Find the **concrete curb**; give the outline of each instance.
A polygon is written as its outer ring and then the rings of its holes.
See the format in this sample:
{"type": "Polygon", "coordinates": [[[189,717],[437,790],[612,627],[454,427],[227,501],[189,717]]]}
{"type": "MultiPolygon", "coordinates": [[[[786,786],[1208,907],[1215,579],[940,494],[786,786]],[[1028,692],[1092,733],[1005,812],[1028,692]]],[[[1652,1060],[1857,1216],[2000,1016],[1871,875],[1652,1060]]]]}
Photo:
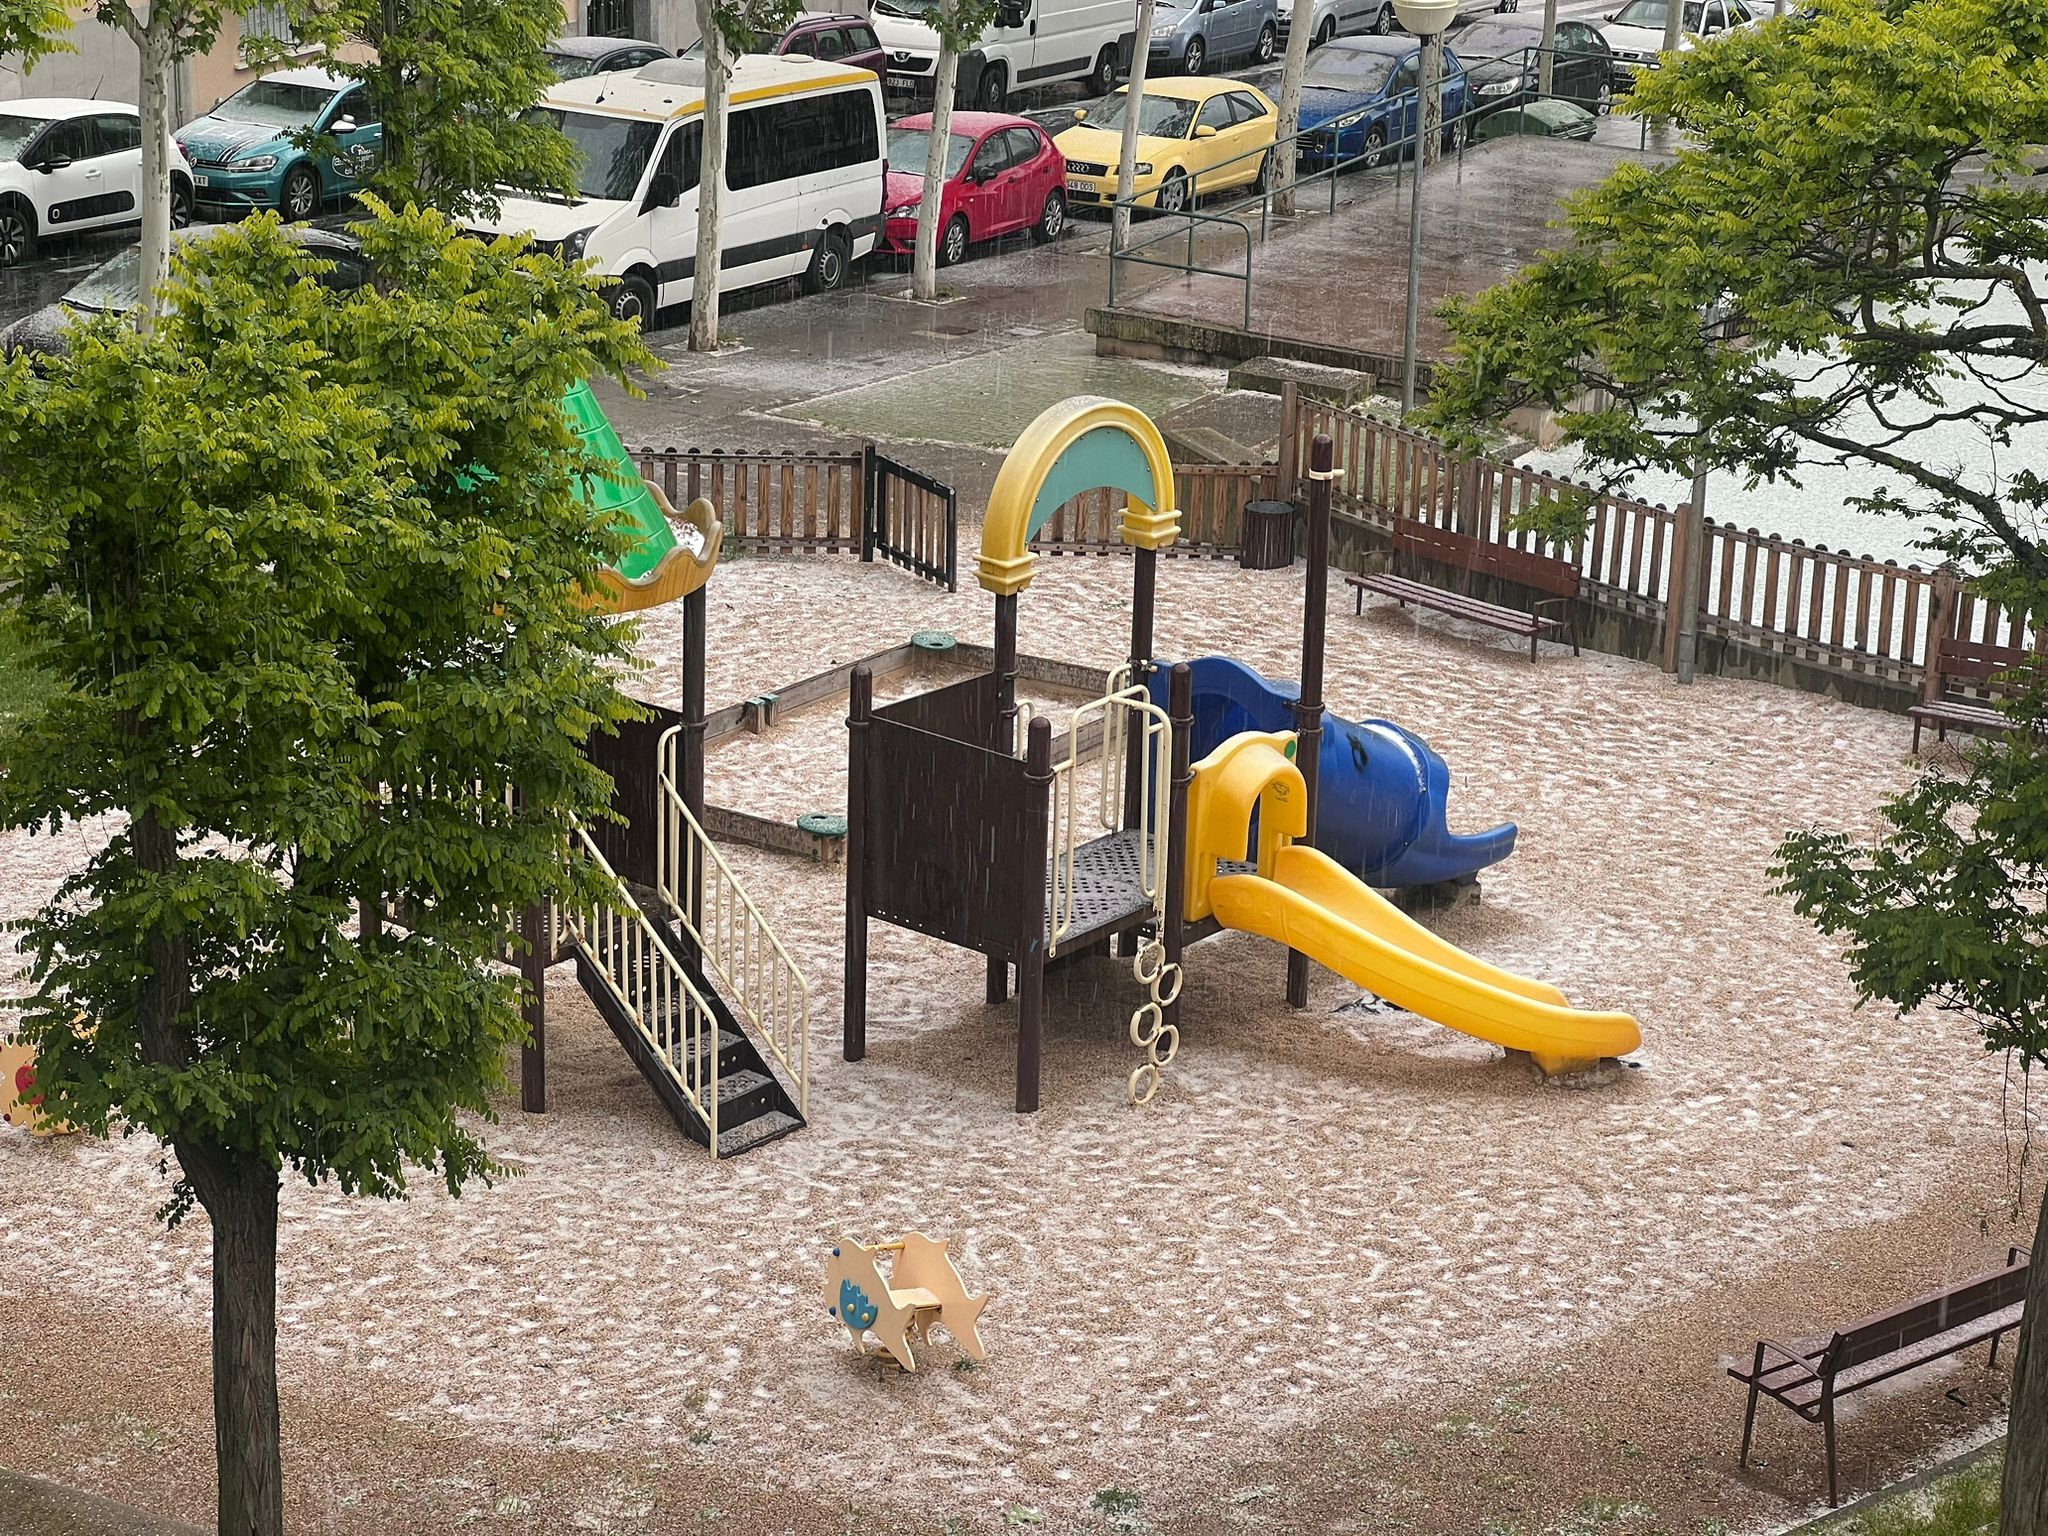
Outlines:
{"type": "Polygon", "coordinates": [[[150,1514],[107,1499],[40,1478],[0,1469],[0,1510],[6,1511],[6,1529],[22,1536],[209,1536],[202,1528],[150,1514]]]}
{"type": "Polygon", "coordinates": [[[1964,1470],[2002,1451],[2007,1438],[2001,1435],[1925,1469],[1904,1480],[1873,1492],[1817,1518],[1783,1530],[1779,1536],[1824,1536],[1839,1528],[1839,1524],[1888,1501],[1914,1492],[1934,1481],[1964,1470]]]}

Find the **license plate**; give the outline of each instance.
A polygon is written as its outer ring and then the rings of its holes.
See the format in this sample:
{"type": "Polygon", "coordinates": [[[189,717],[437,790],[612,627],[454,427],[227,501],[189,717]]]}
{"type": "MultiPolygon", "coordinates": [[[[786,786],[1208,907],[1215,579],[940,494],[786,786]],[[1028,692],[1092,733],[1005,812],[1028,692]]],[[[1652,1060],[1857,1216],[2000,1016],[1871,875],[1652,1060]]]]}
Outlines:
{"type": "Polygon", "coordinates": [[[209,176],[203,175],[195,174],[193,178],[195,186],[202,188],[210,187],[211,184],[209,176]]]}
{"type": "Polygon", "coordinates": [[[1095,190],[1094,184],[1090,181],[1074,178],[1068,178],[1066,185],[1069,191],[1088,193],[1092,194],[1095,190]]]}

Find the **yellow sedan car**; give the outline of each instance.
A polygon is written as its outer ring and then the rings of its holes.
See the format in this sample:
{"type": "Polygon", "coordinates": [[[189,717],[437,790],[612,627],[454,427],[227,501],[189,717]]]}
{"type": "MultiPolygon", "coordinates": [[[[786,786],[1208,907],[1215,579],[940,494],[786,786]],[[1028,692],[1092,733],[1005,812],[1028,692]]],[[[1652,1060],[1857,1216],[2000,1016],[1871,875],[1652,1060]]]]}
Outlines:
{"type": "MultiPolygon", "coordinates": [[[[1133,193],[1136,203],[1168,213],[1184,211],[1198,197],[1238,188],[1264,187],[1279,122],[1274,103],[1257,88],[1227,78],[1169,77],[1146,81],[1141,105],[1133,193]]],[[[1120,89],[1093,115],[1077,114],[1077,123],[1054,137],[1064,158],[1069,205],[1112,204],[1117,196],[1117,176],[1128,95],[1120,89]]]]}

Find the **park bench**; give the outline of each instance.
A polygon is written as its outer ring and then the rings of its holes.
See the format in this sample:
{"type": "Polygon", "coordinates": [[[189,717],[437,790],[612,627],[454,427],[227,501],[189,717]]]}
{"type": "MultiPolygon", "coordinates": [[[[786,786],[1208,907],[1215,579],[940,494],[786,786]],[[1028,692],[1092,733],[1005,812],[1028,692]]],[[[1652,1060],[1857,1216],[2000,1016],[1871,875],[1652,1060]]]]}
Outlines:
{"type": "Polygon", "coordinates": [[[1975,734],[2003,734],[2010,722],[1987,698],[1958,695],[1951,686],[1952,680],[1965,680],[1983,686],[2002,673],[2016,669],[2029,660],[2026,650],[1939,634],[1931,650],[1922,698],[1906,712],[1914,723],[1913,754],[1919,753],[1923,727],[1933,723],[1939,740],[1945,740],[1948,728],[1975,734]]]}
{"type": "Polygon", "coordinates": [[[1750,1367],[1728,1367],[1728,1375],[1749,1388],[1739,1465],[1747,1466],[1759,1396],[1768,1396],[1824,1430],[1830,1506],[1839,1504],[1834,1407],[1839,1399],[1988,1340],[1992,1346],[1989,1363],[1995,1365],[2000,1339],[2020,1327],[2030,1272],[2027,1249],[2012,1248],[2004,1268],[1956,1284],[1835,1330],[1832,1334],[1786,1345],[1768,1339],[1758,1340],[1750,1367]]]}
{"type": "Polygon", "coordinates": [[[1475,538],[1413,519],[1396,518],[1392,532],[1393,570],[1346,575],[1355,592],[1355,611],[1361,615],[1367,591],[1394,598],[1402,606],[1415,605],[1527,637],[1533,663],[1538,639],[1562,628],[1576,656],[1580,652],[1572,612],[1580,592],[1580,573],[1570,562],[1475,538]],[[1490,577],[1550,595],[1537,599],[1530,612],[1481,600],[1462,590],[1448,590],[1400,573],[1424,560],[1457,569],[1461,588],[1468,586],[1473,575],[1490,577]],[[1544,613],[1545,609],[1561,609],[1562,617],[1544,613]]]}

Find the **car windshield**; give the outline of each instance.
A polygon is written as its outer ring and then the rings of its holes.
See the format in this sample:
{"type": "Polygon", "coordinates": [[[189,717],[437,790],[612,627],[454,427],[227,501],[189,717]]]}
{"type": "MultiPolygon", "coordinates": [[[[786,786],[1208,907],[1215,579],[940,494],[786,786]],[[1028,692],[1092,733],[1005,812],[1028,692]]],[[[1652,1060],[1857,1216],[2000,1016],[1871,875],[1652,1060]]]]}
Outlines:
{"type": "Polygon", "coordinates": [[[48,126],[50,120],[17,115],[0,115],[0,162],[17,160],[21,153],[42,129],[48,126]]]}
{"type": "Polygon", "coordinates": [[[631,198],[637,190],[661,130],[661,123],[545,108],[530,109],[530,116],[553,123],[568,139],[580,158],[576,182],[579,197],[624,200],[631,198]]]}
{"type": "Polygon", "coordinates": [[[598,61],[593,57],[550,51],[547,56],[550,66],[560,80],[567,80],[581,78],[592,73],[598,61]]]}
{"type": "MultiPolygon", "coordinates": [[[[140,303],[141,252],[139,245],[130,247],[110,259],[62,296],[61,301],[67,307],[86,311],[126,313],[140,303]]],[[[213,229],[224,226],[201,226],[195,230],[175,231],[172,236],[173,254],[197,239],[204,239],[213,229]]]]}
{"type": "Polygon", "coordinates": [[[1519,59],[1526,51],[1540,46],[1540,36],[1521,29],[1498,27],[1471,27],[1457,38],[1457,53],[1466,63],[1474,65],[1500,59],[1519,59]]]}
{"type": "MultiPolygon", "coordinates": [[[[1143,99],[1140,111],[1139,132],[1145,136],[1174,139],[1187,137],[1199,104],[1192,101],[1169,97],[1147,95],[1143,99]]],[[[1121,92],[1109,98],[1097,115],[1087,120],[1087,126],[1120,131],[1125,119],[1129,97],[1121,92]]]]}
{"type": "MultiPolygon", "coordinates": [[[[930,146],[930,134],[927,129],[891,128],[888,142],[888,161],[890,170],[922,175],[927,165],[930,146]]],[[[976,140],[971,136],[952,132],[948,137],[944,175],[948,181],[958,176],[976,140]]]]}
{"type": "Polygon", "coordinates": [[[937,0],[874,0],[873,9],[876,13],[915,19],[925,18],[937,7],[937,0]]]}
{"type": "MultiPolygon", "coordinates": [[[[1661,30],[1666,26],[1668,13],[1668,0],[1631,0],[1613,19],[1619,25],[1656,30],[1661,30]]],[[[1697,32],[1701,24],[1702,8],[1698,0],[1683,5],[1682,26],[1685,31],[1697,32]]]]}
{"type": "Polygon", "coordinates": [[[330,87],[260,79],[229,98],[216,109],[213,115],[233,120],[283,128],[294,128],[313,123],[338,93],[330,87]]]}
{"type": "Polygon", "coordinates": [[[1383,91],[1400,60],[1395,55],[1325,47],[1302,76],[1305,85],[1362,94],[1375,94],[1383,91]]]}

